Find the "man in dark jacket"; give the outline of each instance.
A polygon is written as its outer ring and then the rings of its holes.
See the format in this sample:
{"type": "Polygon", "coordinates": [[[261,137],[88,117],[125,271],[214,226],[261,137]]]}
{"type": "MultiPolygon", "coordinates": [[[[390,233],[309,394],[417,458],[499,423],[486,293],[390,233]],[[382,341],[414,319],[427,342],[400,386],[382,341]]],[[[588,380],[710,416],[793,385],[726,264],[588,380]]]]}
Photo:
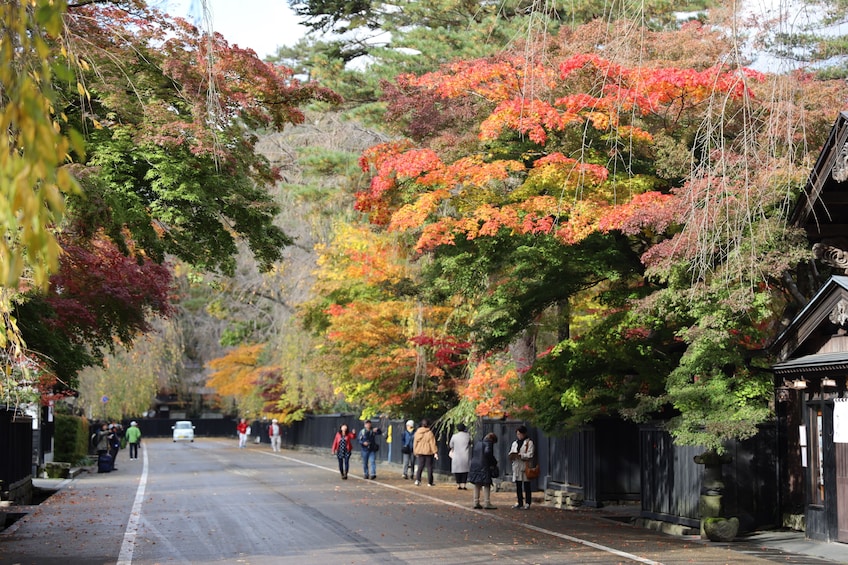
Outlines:
{"type": "Polygon", "coordinates": [[[364,477],[366,479],[376,479],[376,454],[379,449],[379,445],[377,441],[377,436],[383,434],[379,428],[374,429],[371,420],[364,421],[364,428],[360,431],[358,439],[361,449],[364,477]]]}
{"type": "Polygon", "coordinates": [[[116,423],[112,423],[109,428],[111,432],[109,440],[110,445],[109,452],[112,458],[112,470],[117,470],[116,463],[116,459],[121,447],[121,439],[123,435],[123,431],[120,425],[116,423]]]}
{"type": "Polygon", "coordinates": [[[415,430],[415,425],[413,420],[407,420],[405,429],[402,434],[402,441],[401,445],[402,455],[402,473],[403,479],[408,479],[414,475],[414,457],[413,450],[415,430]]]}

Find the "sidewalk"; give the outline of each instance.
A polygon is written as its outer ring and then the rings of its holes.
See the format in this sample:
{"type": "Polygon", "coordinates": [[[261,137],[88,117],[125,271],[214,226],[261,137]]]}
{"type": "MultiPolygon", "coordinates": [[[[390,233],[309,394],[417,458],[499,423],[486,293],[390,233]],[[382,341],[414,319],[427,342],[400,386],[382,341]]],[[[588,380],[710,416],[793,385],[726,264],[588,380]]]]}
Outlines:
{"type": "MultiPolygon", "coordinates": [[[[703,540],[697,535],[676,535],[673,536],[712,547],[722,547],[745,554],[781,563],[819,565],[838,563],[848,563],[848,544],[819,542],[805,539],[803,532],[784,529],[780,530],[762,530],[740,535],[731,543],[719,543],[703,540]]],[[[597,514],[599,518],[620,522],[633,523],[639,515],[639,508],[634,506],[614,506],[588,510],[597,514]]]]}

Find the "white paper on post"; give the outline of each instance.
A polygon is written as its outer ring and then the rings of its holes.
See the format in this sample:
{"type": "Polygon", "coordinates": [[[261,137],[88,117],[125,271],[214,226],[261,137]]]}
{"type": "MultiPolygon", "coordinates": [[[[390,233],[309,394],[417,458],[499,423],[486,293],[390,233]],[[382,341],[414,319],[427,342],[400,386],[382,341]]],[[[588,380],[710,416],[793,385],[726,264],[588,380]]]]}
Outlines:
{"type": "Polygon", "coordinates": [[[839,399],[835,399],[834,406],[833,420],[834,430],[833,439],[834,443],[848,443],[848,399],[841,398],[839,399]]]}

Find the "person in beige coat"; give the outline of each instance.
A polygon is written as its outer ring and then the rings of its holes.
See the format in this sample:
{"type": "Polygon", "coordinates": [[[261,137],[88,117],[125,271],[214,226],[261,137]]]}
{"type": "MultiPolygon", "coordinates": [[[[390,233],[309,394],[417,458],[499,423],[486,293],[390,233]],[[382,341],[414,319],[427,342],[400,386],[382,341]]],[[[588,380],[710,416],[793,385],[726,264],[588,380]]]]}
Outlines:
{"type": "Polygon", "coordinates": [[[518,509],[528,509],[531,507],[532,495],[531,483],[526,474],[527,465],[533,461],[535,456],[535,444],[528,436],[528,431],[526,427],[522,425],[516,429],[516,438],[511,447],[509,454],[509,458],[512,463],[512,473],[515,484],[517,496],[517,503],[512,507],[518,509]]]}
{"type": "Polygon", "coordinates": [[[413,452],[417,459],[417,471],[415,483],[416,486],[421,484],[422,472],[425,465],[427,467],[428,475],[428,486],[434,486],[434,476],[433,472],[434,460],[438,460],[438,449],[435,436],[430,427],[430,423],[428,419],[424,418],[421,422],[420,426],[415,432],[413,444],[413,452]]]}

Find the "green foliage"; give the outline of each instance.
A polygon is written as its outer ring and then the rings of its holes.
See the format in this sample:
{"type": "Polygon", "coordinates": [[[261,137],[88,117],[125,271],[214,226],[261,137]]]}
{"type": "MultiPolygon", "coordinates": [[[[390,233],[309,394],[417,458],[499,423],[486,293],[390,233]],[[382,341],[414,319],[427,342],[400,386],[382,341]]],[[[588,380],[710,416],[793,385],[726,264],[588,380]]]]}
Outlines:
{"type": "Polygon", "coordinates": [[[54,460],[58,462],[66,462],[75,464],[85,459],[89,452],[89,440],[90,436],[88,420],[82,417],[64,414],[55,414],[54,419],[55,430],[54,439],[54,460]]]}
{"type": "MultiPolygon", "coordinates": [[[[89,186],[95,191],[98,185],[110,187],[103,199],[111,204],[112,216],[106,226],[113,235],[123,226],[131,227],[136,244],[144,245],[149,254],[161,261],[168,252],[203,269],[233,272],[236,249],[234,233],[242,234],[256,253],[261,265],[267,268],[280,257],[281,249],[291,243],[291,239],[271,223],[279,208],[267,191],[255,184],[250,167],[267,167],[267,161],[253,157],[235,162],[229,167],[221,168],[212,157],[193,155],[187,147],[172,147],[149,143],[141,144],[134,140],[131,128],[115,128],[110,138],[91,145],[89,165],[97,168],[98,174],[89,186]],[[163,234],[157,226],[169,226],[163,234]],[[229,219],[228,225],[221,222],[221,216],[229,219]],[[150,222],[151,215],[161,223],[150,222]]],[[[80,201],[79,207],[90,201],[80,201]]]]}
{"type": "Polygon", "coordinates": [[[317,147],[305,147],[298,150],[299,155],[298,160],[299,164],[304,167],[306,173],[317,176],[326,175],[331,175],[354,176],[358,171],[358,156],[350,152],[333,150],[317,147]]]}
{"type": "Polygon", "coordinates": [[[727,287],[702,296],[693,295],[690,288],[680,292],[668,290],[658,294],[653,314],[666,317],[680,328],[677,333],[685,349],[677,362],[667,374],[664,391],[653,398],[645,394],[640,395],[639,403],[626,415],[640,421],[652,417],[658,410],[669,407],[672,411],[666,425],[679,444],[702,446],[722,454],[726,440],[747,438],[755,434],[758,426],[771,415],[769,403],[773,390],[772,375],[764,367],[757,365],[766,362],[762,346],[776,331],[774,324],[776,306],[773,293],[766,291],[750,294],[750,302],[743,305],[736,304],[727,287]]]}
{"type": "Polygon", "coordinates": [[[604,280],[617,280],[639,274],[640,268],[638,260],[624,239],[611,236],[595,235],[574,246],[565,246],[550,235],[517,235],[503,231],[496,236],[456,242],[456,246],[441,246],[424,269],[424,291],[431,301],[439,303],[456,294],[475,306],[475,314],[470,327],[482,352],[504,348],[525,328],[533,324],[544,311],[561,301],[604,280]]]}
{"type": "Polygon", "coordinates": [[[525,378],[525,386],[516,392],[512,400],[514,405],[531,407],[527,417],[552,434],[567,432],[598,417],[626,414],[637,404],[639,396],[662,393],[664,389],[664,377],[674,366],[681,352],[670,328],[659,322],[652,327],[633,328],[635,320],[632,312],[620,311],[602,318],[586,333],[560,342],[541,355],[525,378]]]}

